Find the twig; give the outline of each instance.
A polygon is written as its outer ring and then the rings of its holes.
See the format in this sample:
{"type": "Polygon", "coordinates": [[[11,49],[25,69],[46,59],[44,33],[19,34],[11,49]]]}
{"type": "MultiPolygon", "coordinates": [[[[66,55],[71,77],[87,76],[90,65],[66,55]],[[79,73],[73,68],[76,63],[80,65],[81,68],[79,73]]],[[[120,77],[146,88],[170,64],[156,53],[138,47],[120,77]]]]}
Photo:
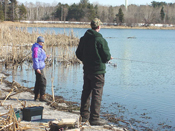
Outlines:
{"type": "Polygon", "coordinates": [[[12,88],[10,93],[9,93],[5,99],[1,104],[2,107],[3,104],[13,91],[14,88],[12,88]]]}
{"type": "Polygon", "coordinates": [[[19,102],[20,102],[22,107],[25,108],[26,106],[26,102],[25,100],[23,104],[17,97],[12,97],[15,99],[19,102]]]}
{"type": "Polygon", "coordinates": [[[13,122],[9,124],[4,126],[0,129],[0,131],[4,131],[2,130],[4,129],[11,126],[13,123],[13,122]]]}
{"type": "Polygon", "coordinates": [[[1,85],[3,80],[3,76],[2,74],[1,81],[1,85]]]}
{"type": "Polygon", "coordinates": [[[51,79],[52,83],[52,92],[53,102],[55,102],[54,91],[53,83],[54,79],[54,77],[51,79]]]}

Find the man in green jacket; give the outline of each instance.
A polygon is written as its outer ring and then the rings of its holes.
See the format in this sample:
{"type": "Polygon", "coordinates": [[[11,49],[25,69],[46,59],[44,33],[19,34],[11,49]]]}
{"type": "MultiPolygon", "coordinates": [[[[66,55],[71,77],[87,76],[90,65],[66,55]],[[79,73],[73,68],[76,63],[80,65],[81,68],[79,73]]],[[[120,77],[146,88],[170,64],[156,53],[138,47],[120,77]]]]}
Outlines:
{"type": "Polygon", "coordinates": [[[104,75],[106,72],[106,66],[105,64],[111,59],[112,59],[109,48],[107,42],[99,32],[100,31],[102,22],[97,18],[96,18],[91,21],[91,29],[87,30],[83,37],[80,38],[80,40],[76,53],[77,58],[82,61],[83,65],[84,75],[84,82],[82,94],[81,99],[81,103],[80,114],[82,118],[82,122],[89,120],[90,124],[93,125],[103,125],[107,123],[108,122],[100,118],[100,109],[103,91],[104,81],[104,75]],[[90,112],[89,110],[90,107],[90,112]]]}

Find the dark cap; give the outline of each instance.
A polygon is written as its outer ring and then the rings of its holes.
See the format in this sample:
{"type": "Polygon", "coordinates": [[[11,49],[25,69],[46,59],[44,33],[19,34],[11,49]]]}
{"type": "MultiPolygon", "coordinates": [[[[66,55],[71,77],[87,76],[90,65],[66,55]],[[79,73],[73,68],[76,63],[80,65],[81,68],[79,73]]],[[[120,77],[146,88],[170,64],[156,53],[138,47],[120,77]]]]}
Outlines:
{"type": "Polygon", "coordinates": [[[94,27],[95,28],[101,25],[102,24],[103,24],[100,19],[96,18],[94,18],[91,22],[91,27],[93,28],[94,27]]]}
{"type": "Polygon", "coordinates": [[[44,38],[41,36],[40,35],[37,39],[37,43],[42,42],[44,43],[44,38]]]}

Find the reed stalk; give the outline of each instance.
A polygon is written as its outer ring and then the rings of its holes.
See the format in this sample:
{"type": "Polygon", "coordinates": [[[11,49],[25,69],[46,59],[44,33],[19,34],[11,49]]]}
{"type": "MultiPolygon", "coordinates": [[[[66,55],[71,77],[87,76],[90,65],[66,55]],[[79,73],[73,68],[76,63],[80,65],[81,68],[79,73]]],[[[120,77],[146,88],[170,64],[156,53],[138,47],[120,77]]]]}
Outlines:
{"type": "MultiPolygon", "coordinates": [[[[20,25],[18,25],[0,24],[0,39],[1,37],[0,46],[0,62],[5,63],[7,67],[10,63],[14,65],[17,64],[21,64],[25,61],[27,61],[32,62],[31,53],[31,48],[33,44],[34,43],[35,43],[38,36],[43,36],[45,39],[44,47],[46,51],[46,53],[51,46],[54,49],[58,48],[59,49],[57,55],[60,57],[56,59],[58,60],[56,61],[63,62],[71,63],[75,63],[79,62],[77,58],[76,60],[75,54],[76,53],[72,51],[72,48],[77,46],[79,42],[79,39],[74,36],[73,29],[69,34],[69,36],[66,35],[66,33],[62,34],[57,34],[53,31],[40,32],[37,28],[34,28],[30,34],[27,30],[27,26],[25,27],[20,27],[20,25]]],[[[54,54],[53,54],[51,53],[54,59],[55,52],[54,54]]]]}

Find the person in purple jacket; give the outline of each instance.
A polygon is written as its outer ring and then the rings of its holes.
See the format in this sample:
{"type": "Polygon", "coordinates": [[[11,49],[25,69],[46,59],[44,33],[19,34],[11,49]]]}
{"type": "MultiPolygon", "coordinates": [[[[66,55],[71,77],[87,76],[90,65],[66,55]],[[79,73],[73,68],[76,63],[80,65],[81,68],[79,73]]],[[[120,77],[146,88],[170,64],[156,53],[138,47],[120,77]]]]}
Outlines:
{"type": "Polygon", "coordinates": [[[37,99],[39,93],[40,95],[40,99],[38,100],[43,101],[45,101],[45,96],[46,84],[46,80],[43,69],[44,69],[45,65],[46,54],[43,48],[44,40],[45,39],[41,36],[40,35],[37,39],[37,43],[34,43],[31,49],[32,51],[33,68],[35,71],[36,78],[34,90],[35,97],[34,98],[35,102],[37,99]]]}

